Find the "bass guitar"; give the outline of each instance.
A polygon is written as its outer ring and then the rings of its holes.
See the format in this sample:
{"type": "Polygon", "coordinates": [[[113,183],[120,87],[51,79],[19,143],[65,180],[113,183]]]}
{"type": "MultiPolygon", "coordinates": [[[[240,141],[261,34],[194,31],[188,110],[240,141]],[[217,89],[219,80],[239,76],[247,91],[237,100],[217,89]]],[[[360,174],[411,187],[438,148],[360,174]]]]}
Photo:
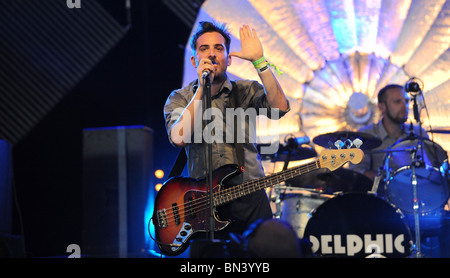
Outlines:
{"type": "MultiPolygon", "coordinates": [[[[189,239],[195,232],[208,232],[210,228],[209,217],[210,205],[209,185],[205,179],[195,179],[183,177],[173,177],[165,182],[156,196],[152,221],[155,228],[155,239],[162,253],[169,256],[175,256],[183,252],[189,245],[189,239]]],[[[215,208],[262,189],[281,183],[287,180],[320,168],[327,168],[332,171],[336,170],[348,162],[359,164],[365,155],[362,150],[355,148],[349,149],[331,149],[322,151],[319,157],[316,161],[284,170],[274,174],[237,185],[227,187],[227,183],[234,177],[242,173],[240,168],[236,165],[232,164],[225,165],[213,171],[213,204],[215,208]]],[[[215,231],[225,228],[230,222],[220,220],[216,213],[214,213],[215,224],[214,222],[215,231]]]]}

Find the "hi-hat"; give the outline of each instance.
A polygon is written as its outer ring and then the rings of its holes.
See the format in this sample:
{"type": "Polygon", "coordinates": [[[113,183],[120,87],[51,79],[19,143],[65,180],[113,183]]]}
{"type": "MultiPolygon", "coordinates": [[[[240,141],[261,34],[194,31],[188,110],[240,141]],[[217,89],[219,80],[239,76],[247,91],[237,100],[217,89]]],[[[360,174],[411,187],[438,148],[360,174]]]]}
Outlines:
{"type": "Polygon", "coordinates": [[[338,131],[336,132],[328,133],[316,136],[313,140],[314,143],[323,147],[328,148],[336,148],[334,144],[336,141],[341,140],[344,144],[348,140],[353,141],[359,138],[363,143],[359,148],[363,150],[371,149],[375,148],[381,145],[382,141],[378,138],[372,135],[365,133],[360,132],[344,131],[338,131]]]}

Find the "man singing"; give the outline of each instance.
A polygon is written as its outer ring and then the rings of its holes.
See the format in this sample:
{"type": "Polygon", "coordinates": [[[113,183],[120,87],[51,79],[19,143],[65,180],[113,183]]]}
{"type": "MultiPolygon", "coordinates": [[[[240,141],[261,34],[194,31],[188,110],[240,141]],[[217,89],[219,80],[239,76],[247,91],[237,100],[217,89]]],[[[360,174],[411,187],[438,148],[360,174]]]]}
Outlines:
{"type": "MultiPolygon", "coordinates": [[[[226,121],[226,108],[233,108],[231,94],[236,97],[237,108],[267,111],[266,116],[273,118],[281,117],[290,110],[288,101],[280,85],[269,67],[269,63],[265,60],[262,45],[255,31],[245,24],[239,31],[241,46],[241,51],[230,53],[230,36],[225,25],[217,25],[210,22],[200,22],[198,28],[191,39],[191,45],[193,52],[191,59],[192,65],[197,71],[198,78],[185,87],[174,91],[170,94],[164,107],[164,112],[166,127],[170,142],[177,147],[184,147],[188,158],[188,168],[189,176],[193,178],[201,178],[207,176],[205,163],[204,146],[195,140],[195,119],[202,118],[202,105],[197,104],[203,99],[204,89],[204,81],[203,74],[208,72],[211,82],[211,88],[212,108],[220,110],[223,116],[222,131],[225,137],[229,134],[235,132],[226,121]],[[262,82],[262,85],[256,81],[246,80],[231,81],[227,75],[227,68],[232,62],[232,57],[252,62],[262,82]]],[[[228,140],[215,140],[212,144],[212,170],[227,164],[243,164],[245,170],[236,184],[264,176],[264,171],[256,147],[256,142],[251,142],[250,138],[256,138],[256,126],[246,123],[245,134],[245,140],[243,144],[244,161],[239,162],[235,143],[228,140]]],[[[272,218],[272,213],[267,196],[263,189],[238,199],[218,208],[221,215],[234,221],[216,237],[230,233],[242,233],[250,224],[259,219],[272,218]]]]}

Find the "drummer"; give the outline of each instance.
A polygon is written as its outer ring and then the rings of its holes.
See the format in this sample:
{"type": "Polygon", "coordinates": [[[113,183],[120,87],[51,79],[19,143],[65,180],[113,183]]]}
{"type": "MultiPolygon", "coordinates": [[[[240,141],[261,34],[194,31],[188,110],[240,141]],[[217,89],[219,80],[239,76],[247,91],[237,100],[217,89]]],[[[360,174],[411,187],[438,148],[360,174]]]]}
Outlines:
{"type": "MultiPolygon", "coordinates": [[[[362,162],[356,165],[349,163],[350,169],[365,175],[373,180],[377,176],[381,176],[384,162],[387,152],[382,152],[392,147],[396,142],[409,138],[407,137],[418,138],[420,137],[429,139],[428,135],[423,128],[420,130],[418,125],[414,126],[406,123],[408,117],[409,107],[409,99],[408,95],[404,90],[403,86],[395,84],[390,84],[381,89],[378,94],[378,108],[381,114],[381,118],[379,122],[362,127],[358,131],[373,135],[381,139],[382,144],[376,148],[371,150],[366,153],[362,162]]],[[[449,246],[450,240],[449,234],[450,225],[449,218],[443,222],[441,237],[440,235],[439,239],[441,252],[441,257],[450,257],[450,250],[449,246]]],[[[384,186],[379,186],[377,192],[378,196],[384,197],[384,186]]],[[[450,198],[448,202],[450,205],[450,198]]]]}
{"type": "Polygon", "coordinates": [[[396,84],[389,84],[380,90],[378,94],[378,108],[381,114],[381,118],[379,122],[362,127],[357,131],[373,135],[382,140],[382,144],[376,148],[372,149],[370,153],[366,153],[362,162],[356,165],[350,164],[350,169],[363,174],[373,180],[380,173],[380,169],[383,165],[386,153],[375,151],[387,149],[399,141],[411,136],[429,138],[424,129],[420,132],[419,126],[414,126],[411,131],[411,125],[406,123],[408,118],[409,106],[409,96],[404,90],[403,86],[396,84]]]}

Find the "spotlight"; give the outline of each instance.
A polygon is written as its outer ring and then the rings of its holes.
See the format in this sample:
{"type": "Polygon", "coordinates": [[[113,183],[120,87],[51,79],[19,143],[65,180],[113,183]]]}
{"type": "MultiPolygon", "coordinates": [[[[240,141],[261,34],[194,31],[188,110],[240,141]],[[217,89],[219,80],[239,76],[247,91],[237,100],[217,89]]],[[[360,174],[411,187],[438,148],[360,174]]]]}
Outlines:
{"type": "Polygon", "coordinates": [[[155,189],[158,193],[159,191],[163,185],[162,183],[159,183],[155,185],[155,189]]]}
{"type": "Polygon", "coordinates": [[[154,174],[155,174],[156,178],[161,179],[164,177],[164,171],[160,169],[159,169],[157,170],[156,170],[154,174]]]}

